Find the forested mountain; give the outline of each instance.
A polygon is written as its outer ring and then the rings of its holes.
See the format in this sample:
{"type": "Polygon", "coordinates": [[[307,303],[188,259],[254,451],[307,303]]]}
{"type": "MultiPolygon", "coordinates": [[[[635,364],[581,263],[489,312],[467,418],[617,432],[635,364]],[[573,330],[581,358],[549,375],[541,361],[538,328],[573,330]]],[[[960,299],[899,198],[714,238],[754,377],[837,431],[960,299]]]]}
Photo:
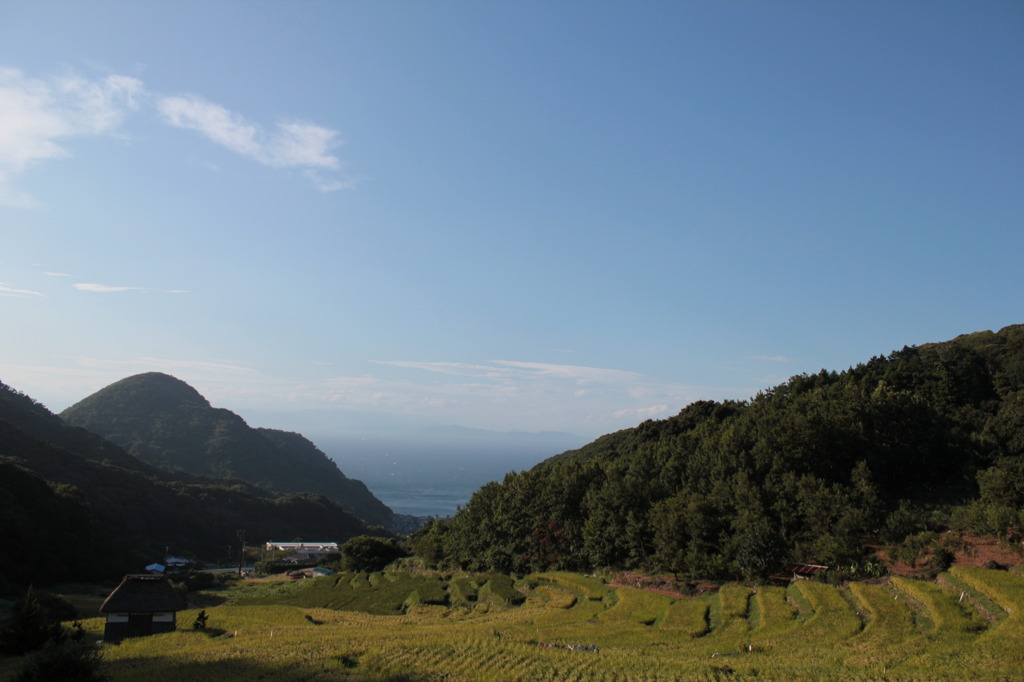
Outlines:
{"type": "Polygon", "coordinates": [[[63,411],[60,416],[67,422],[104,436],[140,459],[163,469],[219,477],[240,479],[278,493],[321,493],[372,525],[389,526],[393,512],[371,493],[361,481],[347,478],[330,458],[300,434],[261,428],[252,428],[238,415],[228,410],[212,407],[208,401],[187,383],[162,373],[145,373],[126,378],[102,389],[63,411]]]}
{"type": "Polygon", "coordinates": [[[762,577],[791,561],[851,562],[864,558],[866,543],[900,546],[931,530],[953,528],[1001,535],[1024,520],[1024,324],[964,336],[951,341],[903,349],[843,371],[797,376],[747,401],[698,401],[674,416],[615,433],[481,488],[453,519],[428,525],[414,538],[420,554],[433,563],[483,570],[525,571],[542,568],[588,569],[606,567],[670,571],[699,578],[762,577]]]}
{"type": "Polygon", "coordinates": [[[43,585],[57,581],[117,578],[163,557],[165,549],[210,561],[226,559],[228,546],[232,546],[237,561],[237,530],[246,530],[250,542],[301,537],[329,538],[340,542],[369,531],[363,522],[324,496],[312,494],[277,496],[242,481],[212,479],[182,472],[166,472],[140,461],[117,445],[83,429],[67,425],[40,404],[0,382],[0,533],[5,549],[0,554],[0,594],[17,585],[43,585]]]}

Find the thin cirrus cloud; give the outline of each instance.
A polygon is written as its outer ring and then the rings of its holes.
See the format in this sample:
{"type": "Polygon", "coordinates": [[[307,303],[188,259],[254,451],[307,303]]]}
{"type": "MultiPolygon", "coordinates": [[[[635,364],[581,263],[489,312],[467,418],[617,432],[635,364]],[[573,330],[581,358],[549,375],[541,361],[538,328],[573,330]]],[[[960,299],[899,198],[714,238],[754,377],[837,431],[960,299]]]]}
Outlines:
{"type": "Polygon", "coordinates": [[[128,286],[119,286],[94,283],[76,283],[72,285],[76,290],[94,293],[114,293],[132,291],[148,292],[155,291],[160,293],[177,294],[189,293],[188,290],[175,289],[161,290],[156,290],[142,287],[128,286]]]}
{"type": "Polygon", "coordinates": [[[46,295],[43,293],[31,290],[14,288],[0,281],[0,295],[10,297],[41,297],[46,295]]]}
{"type": "Polygon", "coordinates": [[[329,151],[342,144],[337,131],[306,121],[293,120],[279,123],[270,132],[240,115],[197,95],[163,96],[150,92],[141,80],[116,74],[93,80],[80,77],[29,78],[16,68],[0,67],[0,205],[29,209],[38,205],[34,197],[12,185],[13,179],[35,164],[71,156],[68,143],[75,138],[93,136],[124,136],[120,128],[129,115],[155,107],[159,120],[173,127],[196,131],[215,143],[269,167],[300,169],[319,190],[327,192],[352,187],[354,183],[334,177],[343,164],[329,151]]]}
{"type": "Polygon", "coordinates": [[[486,365],[450,362],[382,361],[377,361],[377,364],[416,369],[445,374],[497,380],[520,380],[526,378],[567,380],[574,383],[597,383],[622,384],[642,380],[642,375],[632,372],[571,365],[564,365],[530,362],[498,360],[486,365]]]}
{"type": "MultiPolygon", "coordinates": [[[[675,402],[687,399],[695,389],[660,381],[635,372],[582,366],[502,360],[483,364],[448,362],[378,361],[377,364],[460,377],[465,381],[455,384],[468,393],[496,398],[506,398],[512,396],[561,396],[561,400],[578,401],[601,401],[609,396],[617,396],[616,400],[627,400],[643,403],[634,408],[638,414],[658,414],[667,410],[664,400],[675,402]]],[[[450,386],[446,388],[418,384],[421,390],[451,390],[450,386]]]]}
{"type": "MultiPolygon", "coordinates": [[[[537,428],[561,430],[606,429],[609,423],[626,426],[645,419],[664,416],[709,393],[708,388],[686,386],[629,371],[572,365],[503,360],[479,363],[390,360],[374,363],[400,370],[411,370],[421,375],[378,377],[334,377],[325,386],[324,402],[356,409],[378,409],[384,406],[391,410],[445,421],[454,409],[464,418],[469,414],[482,425],[494,421],[495,407],[506,418],[490,428],[537,428]],[[432,381],[424,373],[438,377],[432,381]]],[[[716,394],[733,394],[733,389],[718,389],[710,391],[716,394]]]]}
{"type": "Polygon", "coordinates": [[[196,95],[162,97],[156,106],[169,125],[198,132],[219,145],[271,167],[300,167],[320,191],[333,191],[352,186],[352,182],[345,182],[325,177],[321,171],[337,171],[341,165],[340,160],[329,151],[341,143],[337,132],[307,121],[279,122],[271,133],[236,113],[196,95]]]}
{"type": "Polygon", "coordinates": [[[231,150],[273,167],[288,167],[292,166],[337,169],[341,162],[327,150],[337,145],[337,132],[308,122],[279,123],[274,133],[268,133],[258,126],[248,122],[241,116],[195,95],[161,98],[156,106],[170,125],[199,132],[211,140],[231,150]]]}
{"type": "Polygon", "coordinates": [[[129,291],[140,291],[144,289],[139,287],[121,286],[115,286],[93,283],[75,283],[73,286],[76,290],[97,293],[109,293],[129,291]]]}
{"type": "Polygon", "coordinates": [[[256,371],[251,368],[234,362],[214,361],[186,360],[149,357],[142,357],[125,360],[113,360],[82,356],[75,359],[77,364],[82,367],[110,370],[120,372],[127,371],[154,371],[184,373],[190,372],[199,373],[207,378],[237,377],[243,375],[252,375],[256,371]]]}

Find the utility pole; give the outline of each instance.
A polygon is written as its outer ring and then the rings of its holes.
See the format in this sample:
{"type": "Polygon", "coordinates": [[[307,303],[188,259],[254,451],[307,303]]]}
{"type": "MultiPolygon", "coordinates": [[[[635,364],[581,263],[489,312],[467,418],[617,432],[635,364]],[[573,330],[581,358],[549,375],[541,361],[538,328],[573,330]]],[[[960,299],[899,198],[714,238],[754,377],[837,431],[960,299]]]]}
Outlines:
{"type": "Polygon", "coordinates": [[[244,530],[237,531],[237,536],[239,539],[241,547],[239,557],[239,562],[238,573],[240,577],[242,575],[245,553],[245,537],[246,531],[244,530]]]}

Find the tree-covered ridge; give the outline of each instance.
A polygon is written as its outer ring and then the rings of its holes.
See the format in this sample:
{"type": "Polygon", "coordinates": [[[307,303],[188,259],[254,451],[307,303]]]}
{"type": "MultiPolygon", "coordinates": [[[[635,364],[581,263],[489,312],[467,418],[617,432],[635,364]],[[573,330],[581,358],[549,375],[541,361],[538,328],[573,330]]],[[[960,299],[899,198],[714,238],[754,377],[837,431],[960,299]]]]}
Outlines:
{"type": "Polygon", "coordinates": [[[16,585],[47,584],[57,581],[113,579],[163,557],[164,549],[210,561],[227,560],[227,547],[232,547],[237,561],[237,531],[244,528],[251,542],[300,536],[343,540],[370,532],[363,522],[324,496],[309,493],[277,496],[238,480],[214,479],[181,472],[167,472],[143,463],[118,446],[81,428],[69,426],[30,398],[0,382],[0,533],[11,550],[0,554],[0,594],[16,585]]]}
{"type": "Polygon", "coordinates": [[[325,495],[371,524],[387,525],[393,516],[391,510],[372,494],[361,481],[347,478],[330,458],[300,434],[251,427],[238,415],[226,409],[215,408],[191,386],[169,375],[152,372],[128,377],[104,388],[63,411],[60,416],[67,422],[104,436],[142,460],[158,467],[209,476],[240,479],[277,493],[313,493],[325,495]]]}
{"type": "Polygon", "coordinates": [[[544,568],[587,569],[601,566],[672,571],[697,577],[765,576],[790,561],[847,563],[862,559],[866,542],[897,544],[928,528],[956,527],[998,534],[1024,521],[1024,325],[967,335],[944,343],[905,348],[844,371],[799,375],[745,402],[697,402],[673,417],[605,436],[580,449],[559,455],[528,471],[508,474],[502,483],[487,484],[448,522],[429,525],[415,540],[427,560],[479,570],[529,571],[544,568]]]}

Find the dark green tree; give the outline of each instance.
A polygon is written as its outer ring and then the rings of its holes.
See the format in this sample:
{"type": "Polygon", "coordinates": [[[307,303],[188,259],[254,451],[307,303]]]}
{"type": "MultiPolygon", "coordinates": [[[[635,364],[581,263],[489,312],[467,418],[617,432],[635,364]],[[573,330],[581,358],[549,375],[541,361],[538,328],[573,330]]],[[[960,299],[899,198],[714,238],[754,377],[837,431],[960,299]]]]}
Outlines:
{"type": "Polygon", "coordinates": [[[367,536],[358,536],[349,540],[341,546],[342,566],[343,570],[364,571],[379,571],[397,559],[408,555],[407,551],[396,541],[392,539],[367,536]]]}
{"type": "Polygon", "coordinates": [[[49,641],[60,642],[67,638],[60,623],[40,602],[31,585],[23,597],[14,604],[9,618],[0,629],[0,652],[7,654],[20,655],[40,648],[49,641]]]}
{"type": "Polygon", "coordinates": [[[736,564],[745,579],[761,581],[782,566],[784,548],[779,535],[765,518],[760,518],[741,525],[742,529],[738,535],[736,554],[736,564]]]}

